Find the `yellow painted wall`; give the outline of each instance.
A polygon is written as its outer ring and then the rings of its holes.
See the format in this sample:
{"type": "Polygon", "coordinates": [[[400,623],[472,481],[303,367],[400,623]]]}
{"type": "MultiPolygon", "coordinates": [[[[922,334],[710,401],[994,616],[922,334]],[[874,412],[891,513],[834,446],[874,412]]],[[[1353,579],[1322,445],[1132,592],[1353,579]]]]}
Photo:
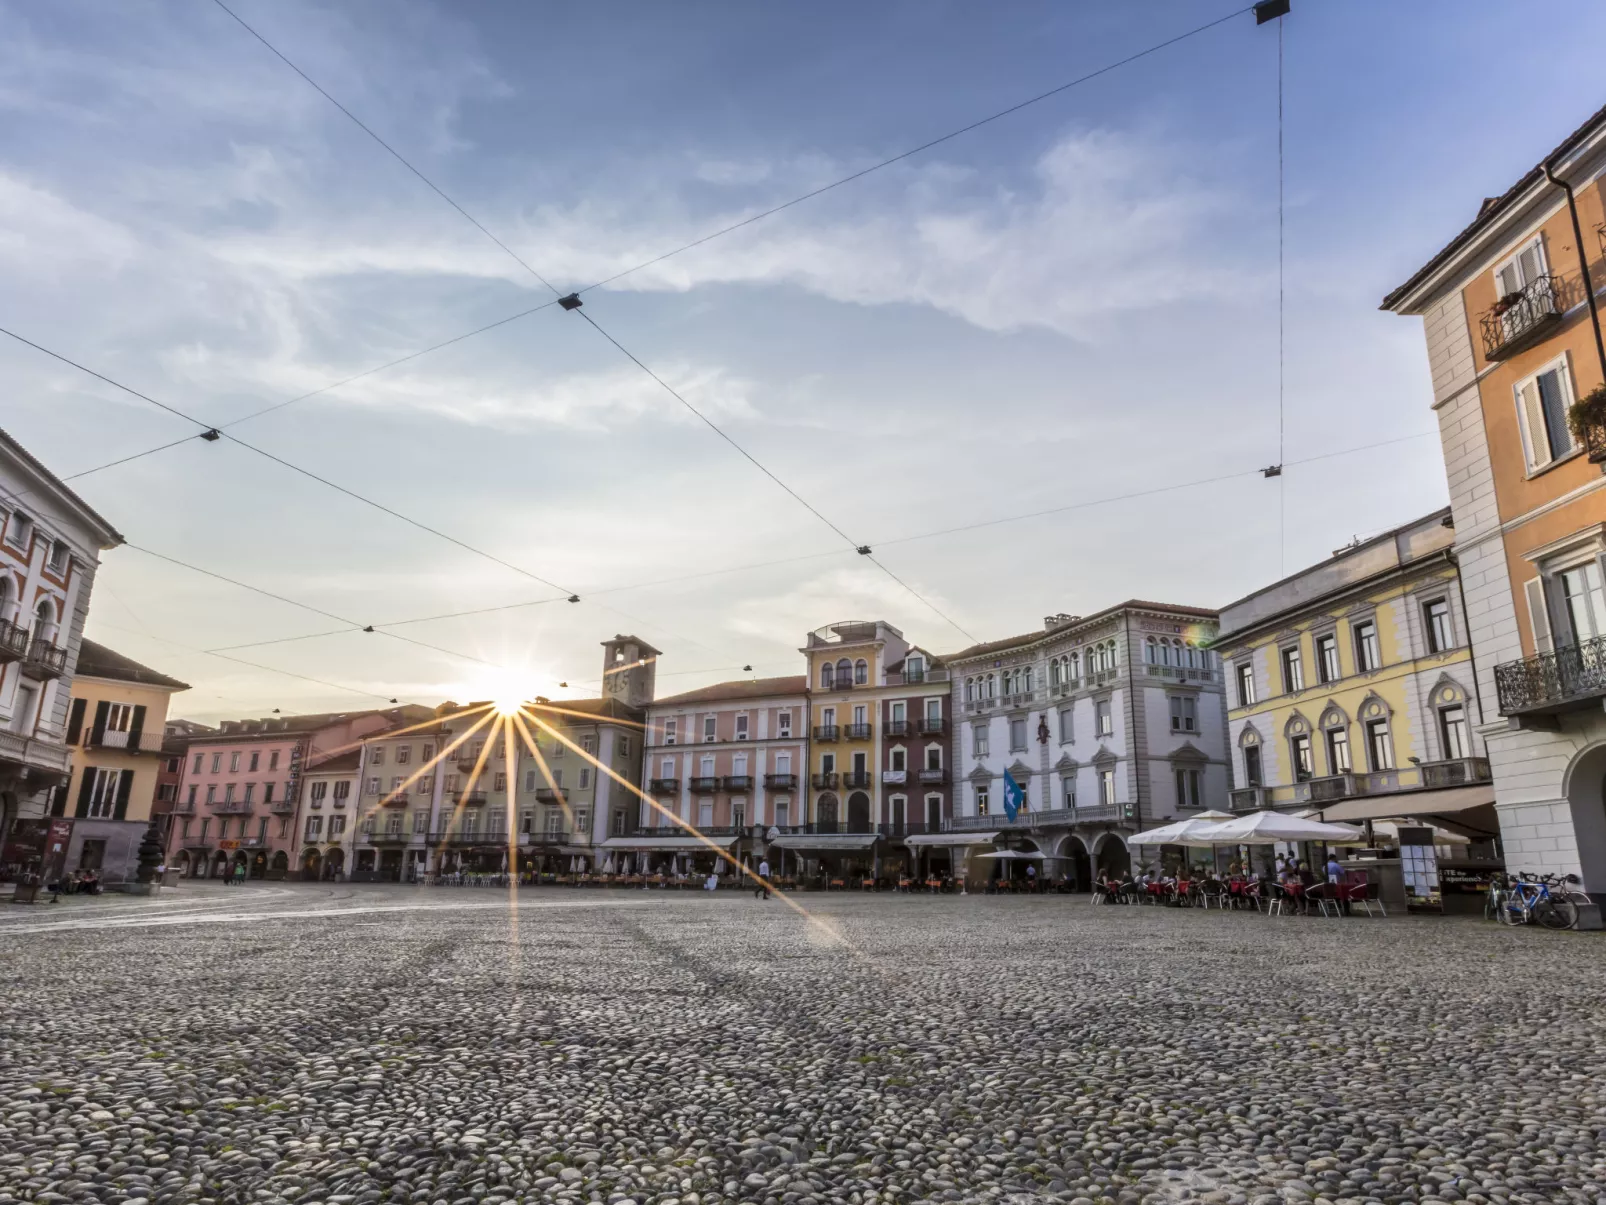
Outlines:
{"type": "Polygon", "coordinates": [[[71,698],[85,700],[83,720],[77,743],[72,746],[72,772],[65,799],[64,816],[73,817],[85,768],[100,769],[133,770],[135,776],[123,820],[145,822],[149,820],[162,758],[159,752],[137,754],[100,747],[88,747],[97,705],[101,701],[147,707],[143,730],[147,746],[159,750],[172,693],[169,689],[121,681],[79,676],[73,680],[71,698]]]}

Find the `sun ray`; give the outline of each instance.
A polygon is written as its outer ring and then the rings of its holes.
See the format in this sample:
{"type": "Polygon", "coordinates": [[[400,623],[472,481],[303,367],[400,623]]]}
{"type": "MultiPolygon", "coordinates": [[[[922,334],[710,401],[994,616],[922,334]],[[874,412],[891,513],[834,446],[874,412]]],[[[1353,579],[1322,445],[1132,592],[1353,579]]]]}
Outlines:
{"type": "MultiPolygon", "coordinates": [[[[403,728],[368,734],[356,740],[320,753],[321,759],[326,759],[357,748],[374,739],[400,736],[434,726],[438,726],[442,721],[438,715],[431,718],[403,728]]],[[[460,715],[469,712],[488,710],[492,705],[487,703],[473,705],[456,714],[460,715]]]]}
{"type": "MultiPolygon", "coordinates": [[[[594,712],[585,712],[566,708],[547,702],[530,701],[523,704],[522,711],[540,711],[575,717],[595,723],[600,717],[594,712]]],[[[608,722],[643,730],[648,726],[644,723],[627,719],[623,717],[610,716],[606,717],[608,722]]]]}
{"type": "MultiPolygon", "coordinates": [[[[760,877],[690,823],[669,810],[642,790],[563,735],[536,715],[527,717],[557,741],[589,762],[598,770],[635,795],[686,832],[756,885],[765,883],[760,877]]],[[[802,905],[782,892],[776,892],[776,897],[813,925],[819,923],[802,905]]],[[[827,929],[833,938],[849,948],[853,948],[840,931],[827,929]]]]}
{"type": "Polygon", "coordinates": [[[491,731],[481,749],[473,769],[459,796],[446,828],[439,833],[440,841],[436,851],[437,866],[441,863],[449,836],[466,807],[466,800],[470,797],[494,746],[496,737],[506,720],[502,715],[494,715],[491,731]]]}
{"type": "MultiPolygon", "coordinates": [[[[421,765],[403,780],[402,784],[386,795],[379,806],[383,806],[392,801],[395,797],[408,791],[413,783],[431,770],[478,730],[491,722],[493,717],[487,713],[455,740],[443,747],[440,753],[421,765]]],[[[385,737],[400,735],[399,733],[384,733],[385,737]]],[[[437,718],[434,722],[438,725],[441,721],[437,718]]]]}
{"type": "Polygon", "coordinates": [[[510,953],[513,966],[513,980],[516,989],[519,941],[518,926],[519,857],[516,820],[517,762],[513,728],[518,716],[516,712],[511,715],[500,717],[505,721],[502,726],[507,787],[506,826],[509,897],[509,913],[512,947],[510,953]]]}
{"type": "Polygon", "coordinates": [[[566,822],[572,826],[574,818],[574,814],[562,789],[556,781],[548,763],[539,748],[538,743],[525,727],[522,716],[516,715],[510,718],[511,724],[516,725],[520,734],[530,751],[538,767],[564,814],[566,822]]]}

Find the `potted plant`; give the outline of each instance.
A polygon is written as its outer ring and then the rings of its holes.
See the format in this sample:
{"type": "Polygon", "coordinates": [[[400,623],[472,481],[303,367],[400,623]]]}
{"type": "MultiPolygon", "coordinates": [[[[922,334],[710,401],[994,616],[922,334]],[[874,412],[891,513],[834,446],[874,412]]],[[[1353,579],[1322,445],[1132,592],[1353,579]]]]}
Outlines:
{"type": "Polygon", "coordinates": [[[1606,384],[1602,384],[1580,399],[1569,408],[1567,416],[1569,427],[1576,441],[1587,449],[1589,460],[1594,463],[1606,462],[1606,384]]]}

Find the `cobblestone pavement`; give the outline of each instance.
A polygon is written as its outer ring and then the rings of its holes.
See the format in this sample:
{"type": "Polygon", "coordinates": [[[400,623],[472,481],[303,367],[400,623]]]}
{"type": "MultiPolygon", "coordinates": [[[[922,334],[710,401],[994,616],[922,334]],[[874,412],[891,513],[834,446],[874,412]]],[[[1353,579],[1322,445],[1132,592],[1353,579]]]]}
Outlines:
{"type": "Polygon", "coordinates": [[[1596,935],[1517,931],[1450,919],[1331,920],[1092,906],[1083,898],[796,897],[815,917],[740,894],[524,890],[513,917],[505,891],[291,885],[182,889],[157,900],[104,898],[0,909],[0,1201],[422,1203],[485,1205],[514,1200],[619,1203],[1006,1201],[1118,1202],[1606,1202],[1606,944],[1596,935]]]}

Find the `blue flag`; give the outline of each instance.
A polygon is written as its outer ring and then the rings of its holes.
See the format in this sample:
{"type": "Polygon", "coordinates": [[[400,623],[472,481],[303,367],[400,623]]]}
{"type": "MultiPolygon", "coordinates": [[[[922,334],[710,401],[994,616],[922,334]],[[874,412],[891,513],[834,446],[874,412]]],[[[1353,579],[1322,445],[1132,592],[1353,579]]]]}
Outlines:
{"type": "Polygon", "coordinates": [[[1004,794],[1003,799],[1004,807],[1008,821],[1012,823],[1016,820],[1017,814],[1025,805],[1025,792],[1015,780],[1007,768],[1004,773],[1004,794]]]}

